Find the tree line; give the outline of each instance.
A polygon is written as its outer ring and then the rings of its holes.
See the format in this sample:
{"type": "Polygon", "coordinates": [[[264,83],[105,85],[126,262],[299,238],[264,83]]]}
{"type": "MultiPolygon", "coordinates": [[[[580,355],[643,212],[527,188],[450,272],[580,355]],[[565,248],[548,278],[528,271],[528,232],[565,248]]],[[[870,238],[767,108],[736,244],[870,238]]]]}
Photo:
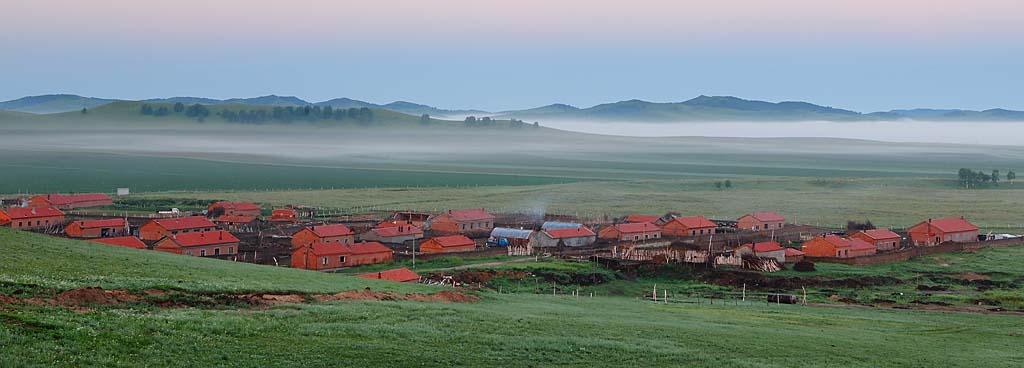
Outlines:
{"type": "MultiPolygon", "coordinates": [[[[467,127],[496,127],[500,121],[489,117],[476,118],[475,116],[469,116],[464,119],[464,125],[467,127]]],[[[509,120],[508,127],[513,128],[522,128],[531,125],[531,124],[513,118],[509,120]]],[[[534,122],[532,125],[535,128],[539,128],[539,122],[534,122]]]]}
{"type": "MultiPolygon", "coordinates": [[[[368,123],[374,120],[373,110],[366,108],[335,109],[329,106],[324,107],[316,106],[288,106],[286,107],[275,107],[271,110],[253,109],[222,109],[215,114],[228,122],[252,124],[258,124],[269,121],[289,122],[298,121],[312,121],[327,120],[342,121],[349,120],[362,123],[368,123]]],[[[148,104],[142,104],[139,111],[143,115],[160,117],[176,113],[182,113],[187,117],[203,122],[212,113],[209,107],[201,104],[195,104],[187,106],[179,102],[170,107],[164,106],[155,106],[148,104]]]]}
{"type": "MultiPolygon", "coordinates": [[[[976,188],[980,185],[990,183],[994,186],[998,186],[1000,181],[1002,180],[1000,170],[992,170],[990,174],[983,171],[977,171],[967,168],[961,168],[958,172],[958,178],[960,186],[964,188],[976,188]]],[[[1009,170],[1005,177],[1012,185],[1016,177],[1016,173],[1013,170],[1009,170]]]]}

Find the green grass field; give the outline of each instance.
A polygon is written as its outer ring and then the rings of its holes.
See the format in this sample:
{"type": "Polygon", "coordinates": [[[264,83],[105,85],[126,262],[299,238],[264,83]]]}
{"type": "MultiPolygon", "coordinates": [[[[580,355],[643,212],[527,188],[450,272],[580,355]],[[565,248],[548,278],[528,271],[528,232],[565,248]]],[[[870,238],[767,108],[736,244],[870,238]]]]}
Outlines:
{"type": "MultiPolygon", "coordinates": [[[[421,366],[695,366],[720,367],[801,366],[888,367],[892,366],[1011,367],[1024,364],[1024,329],[1019,316],[775,305],[727,305],[657,304],[628,297],[574,297],[524,294],[498,294],[483,292],[479,301],[471,303],[438,303],[399,301],[347,301],[276,305],[268,308],[163,308],[135,304],[78,308],[0,304],[0,366],[260,366],[287,365],[320,366],[354,365],[421,366]]],[[[13,288],[63,289],[84,286],[143,288],[180,287],[191,291],[282,290],[329,292],[366,286],[383,289],[382,283],[348,277],[122,249],[0,229],[0,245],[13,261],[0,263],[5,295],[13,288]]],[[[435,288],[395,284],[394,290],[429,291],[435,288]]]]}

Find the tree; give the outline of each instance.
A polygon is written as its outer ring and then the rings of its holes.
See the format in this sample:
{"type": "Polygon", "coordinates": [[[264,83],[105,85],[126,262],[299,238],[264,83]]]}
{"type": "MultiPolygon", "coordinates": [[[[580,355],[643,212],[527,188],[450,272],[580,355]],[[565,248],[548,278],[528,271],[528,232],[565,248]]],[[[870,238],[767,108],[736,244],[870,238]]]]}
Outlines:
{"type": "Polygon", "coordinates": [[[155,116],[165,116],[169,114],[169,110],[166,106],[162,106],[160,107],[151,113],[155,116]]]}
{"type": "Polygon", "coordinates": [[[154,112],[153,107],[147,104],[143,104],[140,109],[140,113],[143,115],[153,115],[154,112]]]}
{"type": "Polygon", "coordinates": [[[714,184],[715,188],[719,190],[722,188],[723,182],[721,181],[716,181],[714,184]]]}
{"type": "Polygon", "coordinates": [[[173,107],[173,111],[176,113],[180,113],[184,111],[185,107],[183,103],[179,102],[176,102],[173,107]]]}
{"type": "Polygon", "coordinates": [[[1016,176],[1015,172],[1012,170],[1011,170],[1006,174],[1006,178],[1010,183],[1012,186],[1014,179],[1015,181],[1016,176]]]}
{"type": "Polygon", "coordinates": [[[998,183],[1000,179],[999,177],[1000,175],[1000,171],[998,170],[993,170],[991,174],[991,182],[996,186],[998,186],[998,183]]]}
{"type": "Polygon", "coordinates": [[[732,186],[731,180],[726,179],[724,183],[725,188],[731,188],[732,186]]]}
{"type": "Polygon", "coordinates": [[[87,108],[82,108],[81,113],[82,114],[87,114],[88,112],[87,108]]]}
{"type": "Polygon", "coordinates": [[[428,125],[431,123],[431,119],[429,115],[427,114],[422,114],[420,118],[419,123],[423,125],[428,125]]]}

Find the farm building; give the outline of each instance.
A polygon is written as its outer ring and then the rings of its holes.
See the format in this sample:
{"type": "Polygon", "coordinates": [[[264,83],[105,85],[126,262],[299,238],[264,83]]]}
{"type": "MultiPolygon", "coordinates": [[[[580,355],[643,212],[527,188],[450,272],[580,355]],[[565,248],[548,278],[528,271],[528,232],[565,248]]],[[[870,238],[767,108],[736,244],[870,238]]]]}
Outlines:
{"type": "Polygon", "coordinates": [[[403,224],[395,224],[390,222],[379,225],[361,236],[361,240],[375,241],[385,243],[400,244],[409,241],[423,238],[424,234],[422,230],[416,226],[403,224]]]}
{"type": "Polygon", "coordinates": [[[216,230],[216,225],[204,217],[198,216],[191,217],[156,219],[152,220],[139,227],[139,236],[142,240],[149,241],[156,241],[165,237],[179,234],[203,232],[216,230]]]}
{"type": "Polygon", "coordinates": [[[404,223],[413,225],[422,228],[424,227],[424,223],[432,216],[428,213],[413,212],[405,211],[401,212],[397,212],[392,215],[392,222],[399,223],[404,223]]]}
{"type": "Polygon", "coordinates": [[[604,239],[623,241],[639,241],[651,239],[657,239],[661,237],[661,229],[657,226],[651,223],[626,223],[607,226],[599,230],[598,237],[604,239]]]}
{"type": "Polygon", "coordinates": [[[866,242],[856,238],[849,239],[840,237],[835,235],[825,235],[820,237],[816,237],[807,241],[802,244],[802,250],[806,256],[813,257],[823,257],[850,258],[862,256],[873,255],[877,251],[875,245],[866,242]]]}
{"type": "Polygon", "coordinates": [[[802,261],[805,255],[805,253],[801,251],[794,248],[785,248],[784,252],[785,258],[785,262],[794,263],[802,261]]]}
{"type": "Polygon", "coordinates": [[[577,223],[562,222],[552,221],[547,221],[542,224],[541,229],[542,230],[564,229],[569,228],[576,228],[581,227],[584,225],[577,223]]]}
{"type": "Polygon", "coordinates": [[[690,217],[676,217],[662,225],[662,231],[664,236],[701,236],[714,234],[717,227],[715,223],[702,216],[694,216],[690,217]]]}
{"type": "Polygon", "coordinates": [[[117,218],[113,219],[91,220],[76,221],[71,223],[65,227],[65,233],[68,237],[77,238],[97,238],[122,236],[128,233],[128,225],[126,220],[122,218],[117,218]]]}
{"type": "Polygon", "coordinates": [[[346,246],[351,250],[352,254],[349,258],[348,266],[354,266],[387,262],[393,260],[393,251],[382,244],[378,242],[370,242],[362,241],[362,242],[350,244],[346,246]]]}
{"type": "Polygon", "coordinates": [[[274,222],[293,223],[297,223],[299,220],[297,211],[293,209],[273,209],[271,215],[271,216],[267,221],[274,222]]]}
{"type": "Polygon", "coordinates": [[[491,232],[487,242],[489,245],[500,246],[517,246],[524,245],[530,242],[533,236],[533,231],[531,230],[506,228],[494,228],[491,232]]]}
{"type": "Polygon", "coordinates": [[[222,215],[237,216],[261,216],[261,208],[255,204],[247,202],[233,202],[219,201],[208,206],[207,212],[213,216],[218,217],[222,215]]]}
{"type": "Polygon", "coordinates": [[[102,238],[87,240],[90,242],[123,247],[127,248],[138,249],[147,249],[145,244],[137,238],[132,236],[125,236],[121,237],[116,237],[102,238]]]}
{"type": "Polygon", "coordinates": [[[473,240],[462,235],[454,235],[450,236],[435,237],[427,240],[418,246],[418,251],[422,253],[444,253],[467,252],[475,250],[475,244],[473,240]]]}
{"type": "Polygon", "coordinates": [[[0,225],[8,226],[14,229],[45,229],[57,226],[61,226],[65,220],[63,212],[56,208],[52,207],[32,207],[30,208],[8,208],[0,210],[0,225]]]}
{"type": "Polygon", "coordinates": [[[108,195],[99,193],[90,193],[88,194],[71,194],[67,195],[55,194],[47,194],[34,196],[29,199],[29,207],[54,207],[60,209],[70,209],[92,207],[112,205],[112,200],[108,195]]]}
{"type": "Polygon", "coordinates": [[[870,230],[863,230],[851,235],[852,238],[856,238],[875,245],[877,251],[891,251],[899,248],[901,236],[887,229],[872,229],[870,230]]]}
{"type": "Polygon", "coordinates": [[[772,241],[740,245],[734,249],[735,254],[741,256],[750,256],[766,258],[773,258],[782,263],[786,262],[786,253],[784,248],[779,243],[772,241]]]}
{"type": "Polygon", "coordinates": [[[183,233],[165,237],[154,244],[154,250],[170,253],[202,257],[213,256],[236,255],[239,243],[239,239],[228,232],[223,230],[218,230],[214,231],[209,231],[189,233],[183,233]]]}
{"type": "Polygon", "coordinates": [[[361,274],[355,276],[362,278],[384,280],[398,282],[417,282],[420,280],[420,276],[407,268],[401,268],[361,274]]]}
{"type": "Polygon", "coordinates": [[[557,247],[561,243],[562,246],[575,247],[589,246],[596,242],[597,236],[590,228],[582,227],[541,230],[535,237],[537,247],[557,247]]]}
{"type": "Polygon", "coordinates": [[[231,231],[252,231],[255,227],[257,218],[252,216],[234,215],[223,215],[214,219],[213,222],[218,226],[223,229],[231,231]]]}
{"type": "Polygon", "coordinates": [[[349,228],[342,224],[334,224],[330,225],[322,225],[306,227],[293,234],[291,244],[293,248],[299,248],[314,243],[334,243],[349,244],[354,243],[354,234],[349,228]]]}
{"type": "Polygon", "coordinates": [[[919,246],[930,246],[939,244],[945,242],[973,242],[978,240],[978,227],[962,218],[946,218],[948,219],[928,220],[920,223],[909,228],[907,232],[913,244],[919,246]]]}
{"type": "Polygon", "coordinates": [[[762,231],[780,229],[784,227],[785,219],[780,215],[774,212],[761,212],[744,215],[737,220],[737,228],[756,231],[762,231]]]}
{"type": "Polygon", "coordinates": [[[292,253],[290,263],[292,268],[297,268],[311,270],[330,270],[345,267],[351,254],[351,250],[341,243],[332,242],[332,243],[315,242],[305,246],[294,249],[292,253]]]}
{"type": "Polygon", "coordinates": [[[426,221],[426,227],[430,230],[446,233],[475,233],[488,232],[493,229],[495,216],[482,209],[465,209],[463,210],[450,210],[444,213],[432,216],[426,221]]]}
{"type": "Polygon", "coordinates": [[[653,216],[634,214],[632,214],[625,217],[624,222],[629,223],[654,223],[660,219],[659,216],[653,216]]]}

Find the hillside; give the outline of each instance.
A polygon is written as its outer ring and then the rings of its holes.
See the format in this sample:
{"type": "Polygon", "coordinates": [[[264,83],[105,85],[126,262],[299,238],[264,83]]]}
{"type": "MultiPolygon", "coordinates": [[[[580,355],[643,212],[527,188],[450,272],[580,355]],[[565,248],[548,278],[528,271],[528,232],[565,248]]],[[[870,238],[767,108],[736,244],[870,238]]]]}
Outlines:
{"type": "Polygon", "coordinates": [[[111,99],[93,98],[67,94],[58,94],[56,95],[46,95],[25,97],[10,101],[0,102],[0,110],[4,110],[40,114],[44,114],[74,111],[78,111],[84,108],[93,108],[115,101],[111,99]]]}
{"type": "Polygon", "coordinates": [[[262,305],[232,298],[239,291],[335,291],[366,286],[403,292],[438,289],[275,268],[125,249],[0,229],[0,245],[14,261],[0,263],[0,358],[0,366],[262,366],[295,365],[314,367],[335,366],[340,355],[348,365],[434,366],[687,366],[706,367],[815,365],[857,367],[935,366],[958,367],[1010,367],[1024,359],[1018,348],[1023,340],[1018,317],[834,307],[830,308],[751,303],[660,304],[631,298],[603,296],[578,298],[537,294],[501,294],[482,292],[480,301],[455,303],[363,300],[319,301],[314,298],[285,298],[262,305]],[[101,286],[117,299],[83,298],[96,290],[73,289],[85,286],[101,286]],[[807,349],[807,345],[822,345],[829,349],[807,349]]]}

